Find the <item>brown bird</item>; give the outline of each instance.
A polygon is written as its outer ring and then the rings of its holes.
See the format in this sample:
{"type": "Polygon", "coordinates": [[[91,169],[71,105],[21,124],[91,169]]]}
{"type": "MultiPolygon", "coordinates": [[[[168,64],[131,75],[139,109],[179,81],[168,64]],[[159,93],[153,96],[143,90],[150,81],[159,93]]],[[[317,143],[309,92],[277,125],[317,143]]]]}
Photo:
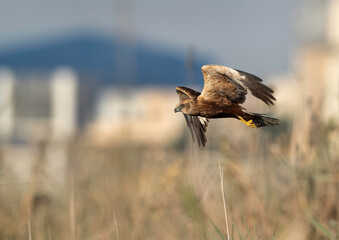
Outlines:
{"type": "Polygon", "coordinates": [[[252,128],[259,128],[259,127],[279,125],[279,119],[269,117],[264,114],[253,113],[249,112],[239,104],[244,103],[246,99],[247,89],[251,90],[252,95],[260,99],[268,105],[274,105],[273,101],[277,100],[273,96],[273,90],[261,83],[263,79],[248,73],[223,66],[217,65],[205,65],[201,68],[204,79],[204,87],[201,93],[197,91],[181,86],[175,87],[180,101],[175,108],[173,112],[182,112],[189,127],[193,140],[195,137],[199,145],[205,146],[207,140],[205,135],[208,123],[210,118],[235,118],[240,120],[248,126],[252,128]]]}

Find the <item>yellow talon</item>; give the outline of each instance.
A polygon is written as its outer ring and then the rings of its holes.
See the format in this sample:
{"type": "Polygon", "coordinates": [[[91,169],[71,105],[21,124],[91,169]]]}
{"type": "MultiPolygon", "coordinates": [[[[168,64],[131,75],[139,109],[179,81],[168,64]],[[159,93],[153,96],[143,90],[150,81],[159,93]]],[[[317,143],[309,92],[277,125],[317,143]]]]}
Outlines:
{"type": "Polygon", "coordinates": [[[258,127],[254,124],[252,119],[248,121],[245,120],[240,116],[237,117],[249,127],[253,128],[257,128],[258,127]]]}

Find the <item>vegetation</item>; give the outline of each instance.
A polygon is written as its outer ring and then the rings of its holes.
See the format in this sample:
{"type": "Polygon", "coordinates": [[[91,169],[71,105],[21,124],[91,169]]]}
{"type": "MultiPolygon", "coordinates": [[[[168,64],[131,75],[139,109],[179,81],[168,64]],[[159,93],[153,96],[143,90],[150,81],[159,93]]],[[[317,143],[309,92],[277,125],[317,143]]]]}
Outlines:
{"type": "MultiPolygon", "coordinates": [[[[183,141],[187,146],[181,149],[174,143],[169,147],[148,146],[96,147],[82,139],[68,144],[66,174],[64,181],[53,180],[47,170],[48,160],[48,149],[54,145],[46,141],[31,147],[38,149],[33,167],[27,183],[4,166],[8,147],[3,145],[1,149],[0,200],[0,239],[178,239],[228,239],[222,195],[220,186],[219,161],[223,170],[223,185],[228,221],[230,239],[336,239],[338,235],[338,168],[338,129],[322,124],[316,134],[311,133],[307,146],[308,152],[293,151],[293,127],[276,133],[274,129],[259,131],[250,131],[241,124],[236,133],[230,128],[225,128],[224,136],[209,140],[209,146],[202,150],[188,143],[192,140],[183,141]]],[[[209,133],[210,138],[214,135],[212,127],[209,133]]]]}

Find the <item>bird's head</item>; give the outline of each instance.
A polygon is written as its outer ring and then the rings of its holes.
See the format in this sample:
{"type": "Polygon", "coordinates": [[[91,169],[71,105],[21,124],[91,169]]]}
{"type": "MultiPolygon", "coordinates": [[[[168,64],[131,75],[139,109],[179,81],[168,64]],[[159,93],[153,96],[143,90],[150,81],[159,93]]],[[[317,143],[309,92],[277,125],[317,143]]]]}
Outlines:
{"type": "Polygon", "coordinates": [[[181,112],[185,114],[189,114],[190,105],[190,101],[189,100],[191,99],[187,99],[183,101],[182,101],[176,105],[176,106],[174,110],[175,114],[177,112],[181,112]]]}

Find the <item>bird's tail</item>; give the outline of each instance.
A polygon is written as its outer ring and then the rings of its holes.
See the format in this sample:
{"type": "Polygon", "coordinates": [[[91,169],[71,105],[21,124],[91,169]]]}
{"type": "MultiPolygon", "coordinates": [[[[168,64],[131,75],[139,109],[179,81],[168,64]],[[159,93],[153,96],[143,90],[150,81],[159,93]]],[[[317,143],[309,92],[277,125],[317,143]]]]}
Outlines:
{"type": "Polygon", "coordinates": [[[242,121],[248,126],[254,128],[258,128],[267,126],[272,127],[276,125],[279,125],[279,119],[275,118],[268,117],[268,116],[264,114],[253,113],[247,112],[243,112],[246,113],[242,116],[238,116],[238,118],[242,121]]]}

